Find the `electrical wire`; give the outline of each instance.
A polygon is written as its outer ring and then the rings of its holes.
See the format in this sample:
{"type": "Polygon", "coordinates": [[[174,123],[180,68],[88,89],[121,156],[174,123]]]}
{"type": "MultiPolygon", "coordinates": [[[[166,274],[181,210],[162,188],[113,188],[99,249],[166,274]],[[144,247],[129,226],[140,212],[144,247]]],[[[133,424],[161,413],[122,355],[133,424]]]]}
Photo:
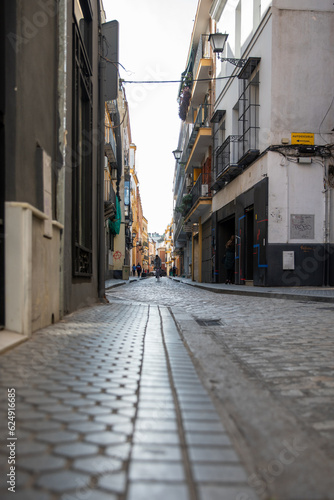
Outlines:
{"type": "Polygon", "coordinates": [[[125,67],[120,63],[118,62],[114,62],[109,59],[101,54],[99,54],[102,59],[111,64],[114,65],[116,69],[119,76],[120,78],[120,75],[118,67],[115,65],[118,65],[122,67],[127,73],[132,73],[128,71],[127,71],[125,67]]]}
{"type": "MultiPolygon", "coordinates": [[[[173,80],[126,80],[120,78],[121,83],[138,84],[155,84],[176,83],[182,83],[183,79],[173,80]]],[[[193,79],[192,82],[207,82],[218,80],[228,79],[237,77],[237,75],[230,75],[232,76],[217,77],[213,78],[201,79],[193,79]]],[[[115,66],[119,76],[120,77],[119,68],[116,65],[116,64],[120,66],[128,73],[130,73],[121,63],[112,61],[106,57],[101,54],[100,53],[100,57],[107,62],[115,66]]]]}
{"type": "Polygon", "coordinates": [[[331,103],[324,117],[319,126],[319,134],[324,141],[326,142],[326,141],[322,135],[321,132],[321,127],[327,116],[334,102],[334,95],[331,102],[331,103]]]}
{"type": "MultiPolygon", "coordinates": [[[[137,84],[156,84],[175,83],[182,83],[183,80],[141,80],[125,80],[121,79],[122,83],[137,84]]],[[[217,77],[213,78],[201,79],[193,79],[192,82],[208,82],[217,80],[228,79],[237,77],[237,75],[230,75],[232,76],[217,77]]]]}

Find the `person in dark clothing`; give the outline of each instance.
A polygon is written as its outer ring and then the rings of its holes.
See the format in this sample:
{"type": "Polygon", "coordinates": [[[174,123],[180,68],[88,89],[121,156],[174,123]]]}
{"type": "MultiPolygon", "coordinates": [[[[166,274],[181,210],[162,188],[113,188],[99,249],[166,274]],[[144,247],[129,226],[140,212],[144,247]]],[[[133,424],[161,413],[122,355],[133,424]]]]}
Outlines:
{"type": "Polygon", "coordinates": [[[155,275],[159,282],[159,278],[162,276],[161,271],[161,267],[162,263],[161,259],[157,253],[153,262],[154,270],[156,271],[155,275]]]}
{"type": "Polygon", "coordinates": [[[230,239],[225,246],[226,250],[224,261],[224,266],[226,270],[226,284],[232,284],[233,277],[234,273],[235,261],[235,237],[233,234],[230,239]]]}
{"type": "Polygon", "coordinates": [[[137,272],[139,279],[141,276],[142,269],[140,263],[138,263],[137,266],[137,272]]]}

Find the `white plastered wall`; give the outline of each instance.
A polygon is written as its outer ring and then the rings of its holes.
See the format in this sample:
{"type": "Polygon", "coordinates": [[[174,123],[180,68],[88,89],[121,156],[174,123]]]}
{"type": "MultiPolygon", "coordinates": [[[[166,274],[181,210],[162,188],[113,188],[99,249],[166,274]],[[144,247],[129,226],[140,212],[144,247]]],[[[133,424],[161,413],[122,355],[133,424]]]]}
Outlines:
{"type": "Polygon", "coordinates": [[[320,159],[313,158],[311,164],[307,164],[291,162],[285,159],[281,155],[271,152],[269,156],[268,166],[269,184],[268,215],[268,243],[312,244],[324,242],[325,214],[325,196],[323,182],[323,167],[320,159]],[[291,215],[314,215],[314,239],[290,239],[290,221],[291,215]]]}
{"type": "Polygon", "coordinates": [[[56,221],[52,221],[43,213],[27,203],[7,202],[5,208],[6,231],[5,240],[5,324],[6,330],[29,336],[34,331],[60,319],[60,240],[63,227],[56,221]],[[45,222],[50,222],[49,235],[45,238],[45,222]]]}

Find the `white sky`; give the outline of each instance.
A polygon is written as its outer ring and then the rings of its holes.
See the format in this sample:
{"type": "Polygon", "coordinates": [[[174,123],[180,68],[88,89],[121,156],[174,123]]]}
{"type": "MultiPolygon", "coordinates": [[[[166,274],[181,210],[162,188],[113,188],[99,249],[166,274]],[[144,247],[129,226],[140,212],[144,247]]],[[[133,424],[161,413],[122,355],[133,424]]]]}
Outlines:
{"type": "MultiPolygon", "coordinates": [[[[125,80],[178,80],[185,68],[198,0],[103,0],[107,21],[118,20],[120,29],[119,42],[119,61],[129,73],[120,68],[120,75],[125,80]]],[[[126,95],[129,103],[132,142],[137,145],[136,158],[136,169],[140,184],[140,190],[144,216],[148,219],[148,231],[162,234],[172,219],[173,196],[172,189],[175,162],[172,151],[177,148],[181,121],[178,115],[177,93],[179,86],[178,82],[167,84],[125,84],[126,95]]]]}

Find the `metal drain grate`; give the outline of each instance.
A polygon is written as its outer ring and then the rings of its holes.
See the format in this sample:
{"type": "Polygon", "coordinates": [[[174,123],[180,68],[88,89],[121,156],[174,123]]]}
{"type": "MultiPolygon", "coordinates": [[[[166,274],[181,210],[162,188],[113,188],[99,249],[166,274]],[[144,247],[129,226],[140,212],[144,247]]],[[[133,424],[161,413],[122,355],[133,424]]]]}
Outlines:
{"type": "Polygon", "coordinates": [[[201,326],[217,326],[221,325],[221,321],[218,319],[196,319],[196,322],[201,326]]]}

